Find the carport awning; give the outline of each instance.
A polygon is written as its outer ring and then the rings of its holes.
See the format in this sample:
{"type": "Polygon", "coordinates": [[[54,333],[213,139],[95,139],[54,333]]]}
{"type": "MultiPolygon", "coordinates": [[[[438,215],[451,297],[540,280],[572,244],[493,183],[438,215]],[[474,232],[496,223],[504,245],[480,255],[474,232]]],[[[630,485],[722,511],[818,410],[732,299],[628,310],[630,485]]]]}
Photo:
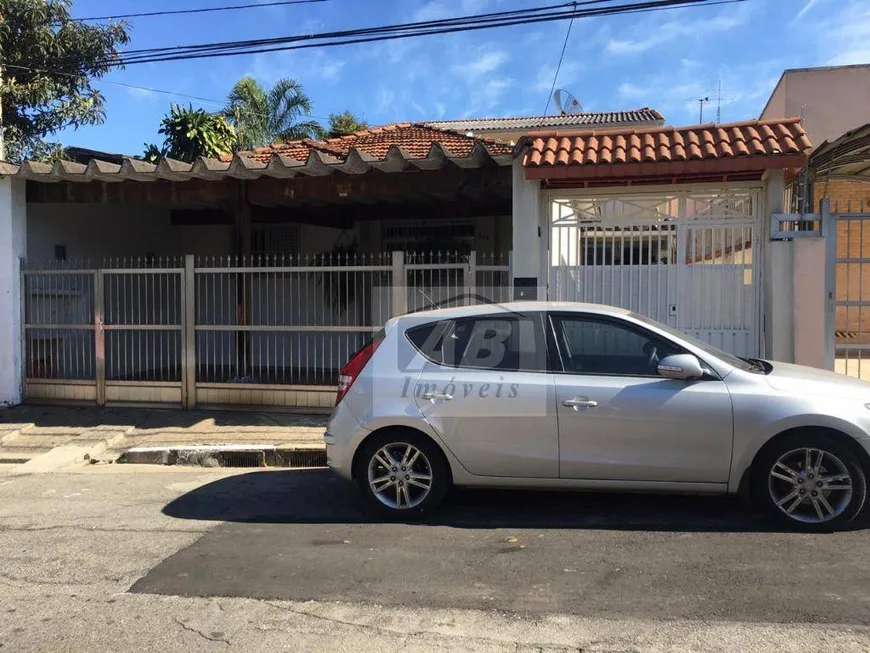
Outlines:
{"type": "Polygon", "coordinates": [[[816,178],[843,178],[870,181],[870,122],[861,127],[847,132],[833,141],[826,141],[819,146],[809,158],[808,167],[814,174],[816,178]]]}
{"type": "Polygon", "coordinates": [[[518,145],[515,154],[524,153],[523,162],[528,179],[587,179],[736,174],[780,168],[800,168],[806,163],[807,153],[812,147],[798,117],[783,120],[751,121],[736,123],[607,131],[593,130],[574,132],[545,132],[528,135],[518,145]]]}

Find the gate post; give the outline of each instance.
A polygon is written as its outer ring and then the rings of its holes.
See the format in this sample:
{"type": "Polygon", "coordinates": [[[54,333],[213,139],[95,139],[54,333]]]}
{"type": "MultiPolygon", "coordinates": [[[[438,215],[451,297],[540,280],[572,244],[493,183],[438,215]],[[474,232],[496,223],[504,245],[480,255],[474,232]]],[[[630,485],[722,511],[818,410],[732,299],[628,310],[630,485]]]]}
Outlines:
{"type": "Polygon", "coordinates": [[[99,269],[94,271],[93,287],[94,317],[95,352],[95,366],[96,402],[98,406],[104,406],[106,402],[106,367],[104,322],[105,318],[105,300],[103,271],[99,269]]]}
{"type": "Polygon", "coordinates": [[[826,368],[833,371],[835,367],[835,349],[836,311],[835,307],[837,251],[837,226],[835,217],[830,214],[830,202],[828,198],[824,198],[821,202],[820,209],[821,229],[825,244],[825,296],[826,300],[825,309],[825,354],[826,368]]]}
{"type": "Polygon", "coordinates": [[[475,295],[477,291],[477,274],[476,251],[471,251],[468,256],[467,263],[464,273],[466,276],[464,285],[465,287],[466,298],[465,305],[472,305],[476,303],[475,299],[475,295]]]}
{"type": "Polygon", "coordinates": [[[407,273],[405,269],[404,258],[404,252],[400,251],[392,251],[392,258],[391,285],[391,316],[393,317],[407,313],[407,273]]]}
{"type": "Polygon", "coordinates": [[[187,253],[184,260],[184,270],[181,282],[181,290],[183,306],[181,331],[182,369],[182,406],[187,409],[194,408],[196,404],[196,360],[195,307],[195,256],[187,253]]]}

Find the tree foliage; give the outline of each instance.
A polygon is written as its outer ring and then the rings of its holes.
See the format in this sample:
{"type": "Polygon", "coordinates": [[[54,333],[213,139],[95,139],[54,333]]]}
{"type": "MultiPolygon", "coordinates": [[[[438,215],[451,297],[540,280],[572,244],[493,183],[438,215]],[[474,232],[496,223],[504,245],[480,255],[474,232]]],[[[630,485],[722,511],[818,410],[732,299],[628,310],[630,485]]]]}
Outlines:
{"type": "Polygon", "coordinates": [[[270,90],[264,89],[257,81],[250,77],[244,77],[235,84],[228,97],[227,105],[224,110],[224,115],[236,129],[238,136],[238,145],[240,149],[250,149],[256,146],[310,137],[322,137],[323,129],[317,121],[303,119],[312,111],[312,104],[298,81],[288,78],[280,78],[270,90]]]}
{"type": "Polygon", "coordinates": [[[350,134],[366,129],[370,126],[365,122],[359,119],[348,110],[338,114],[332,113],[329,114],[329,120],[328,137],[332,138],[350,134]]]}
{"type": "Polygon", "coordinates": [[[158,133],[165,137],[162,149],[152,144],[147,144],[143,158],[155,162],[162,156],[192,163],[198,156],[217,158],[232,153],[237,140],[234,129],[222,115],[209,113],[201,108],[195,109],[191,106],[185,107],[172,103],[170,112],[162,120],[158,133]]]}
{"type": "Polygon", "coordinates": [[[109,72],[119,48],[129,42],[128,25],[122,22],[99,25],[90,25],[70,19],[71,0],[0,0],[0,64],[2,71],[0,94],[7,160],[13,161],[55,156],[59,148],[58,144],[46,142],[46,138],[65,128],[103,123],[105,117],[105,104],[103,95],[92,86],[92,82],[109,72]]]}

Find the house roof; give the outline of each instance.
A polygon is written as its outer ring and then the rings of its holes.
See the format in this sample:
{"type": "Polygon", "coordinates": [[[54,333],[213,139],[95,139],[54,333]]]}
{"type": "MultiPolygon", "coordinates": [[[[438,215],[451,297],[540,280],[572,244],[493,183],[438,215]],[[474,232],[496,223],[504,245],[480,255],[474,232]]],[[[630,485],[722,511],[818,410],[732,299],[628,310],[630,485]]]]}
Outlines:
{"type": "Polygon", "coordinates": [[[139,181],[237,178],[250,179],[261,177],[291,178],[297,176],[322,176],[335,173],[355,175],[375,170],[383,172],[399,172],[407,170],[433,170],[451,166],[463,168],[477,168],[489,166],[509,166],[512,162],[512,146],[487,139],[470,137],[451,130],[435,128],[419,124],[404,123],[360,131],[348,136],[320,141],[309,139],[270,146],[236,154],[223,160],[199,157],[193,164],[166,158],[155,164],[125,157],[120,164],[92,158],[87,164],[60,160],[53,165],[29,161],[18,166],[0,161],[0,174],[44,182],[73,181],[78,182],[101,181],[109,182],[131,180],[139,181]]]}
{"type": "Polygon", "coordinates": [[[626,176],[655,173],[670,174],[749,171],[780,167],[799,167],[805,162],[807,151],[812,147],[798,117],[783,120],[751,121],[726,124],[709,124],[684,127],[658,127],[646,129],[534,133],[522,139],[517,148],[517,154],[527,147],[523,161],[529,178],[626,176]],[[547,174],[562,169],[561,173],[547,174]]]}
{"type": "Polygon", "coordinates": [[[482,145],[494,155],[511,154],[511,146],[488,139],[472,137],[448,128],[438,128],[420,123],[400,123],[358,131],[349,135],[323,140],[307,139],[257,148],[240,154],[259,161],[267,161],[275,153],[300,160],[306,158],[312,149],[344,161],[352,149],[378,159],[383,159],[393,147],[401,149],[408,158],[425,158],[435,142],[455,156],[468,157],[476,144],[482,145]]]}
{"type": "Polygon", "coordinates": [[[665,117],[655,109],[644,107],[635,110],[607,112],[591,112],[571,114],[498,118],[478,118],[455,120],[430,121],[424,124],[434,127],[474,133],[490,131],[539,129],[544,128],[601,125],[621,126],[626,125],[662,125],[665,117]]]}

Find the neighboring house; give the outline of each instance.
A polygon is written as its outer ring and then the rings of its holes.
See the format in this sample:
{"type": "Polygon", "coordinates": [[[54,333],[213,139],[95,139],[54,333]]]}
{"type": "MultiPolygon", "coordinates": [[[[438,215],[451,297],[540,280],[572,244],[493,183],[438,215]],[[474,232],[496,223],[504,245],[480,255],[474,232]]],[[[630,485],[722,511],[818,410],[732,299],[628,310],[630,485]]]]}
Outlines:
{"type": "MultiPolygon", "coordinates": [[[[839,138],[846,132],[870,123],[870,64],[784,70],[760,116],[762,120],[785,118],[791,116],[800,116],[802,124],[810,140],[816,147],[839,138]]],[[[832,204],[863,201],[870,204],[870,184],[861,181],[838,179],[816,184],[812,190],[813,210],[817,210],[819,201],[823,198],[829,198],[832,204]]]]}
{"type": "MultiPolygon", "coordinates": [[[[139,160],[0,164],[0,312],[12,318],[0,326],[0,401],[59,399],[104,403],[133,401],[165,405],[270,405],[327,408],[334,394],[334,379],[346,360],[389,316],[434,304],[515,298],[579,300],[616,304],[648,315],[741,355],[794,357],[778,345],[796,318],[798,302],[773,289],[769,279],[791,274],[791,260],[768,247],[771,213],[782,213],[785,174],[803,167],[810,144],[796,118],[683,128],[607,123],[590,129],[561,124],[520,137],[515,146],[479,133],[420,123],[391,125],[324,141],[304,140],[245,151],[225,161],[201,158],[192,164],[166,159],[155,165],[139,160]]],[[[821,312],[812,301],[802,301],[800,309],[821,312]]]]}
{"type": "Polygon", "coordinates": [[[477,118],[431,121],[424,124],[437,128],[446,129],[507,142],[515,142],[532,131],[548,129],[570,130],[585,129],[621,129],[631,127],[638,128],[660,126],[664,124],[664,116],[656,110],[646,107],[634,110],[607,112],[590,112],[541,116],[527,116],[500,118],[477,118]]]}
{"type": "Polygon", "coordinates": [[[870,259],[870,221],[851,214],[870,211],[870,153],[861,151],[867,136],[864,126],[870,123],[870,64],[784,70],[761,115],[762,119],[775,119],[797,115],[801,116],[803,126],[815,146],[833,154],[832,144],[845,149],[849,156],[836,158],[847,167],[837,167],[826,155],[824,175],[818,172],[811,157],[809,170],[795,180],[793,209],[818,212],[822,199],[828,199],[833,212],[846,215],[838,221],[836,254],[838,259],[835,294],[836,314],[836,369],[870,379],[870,365],[863,361],[870,356],[870,265],[863,261],[870,259]],[[855,130],[857,135],[842,139],[843,134],[855,130]],[[801,195],[807,199],[800,203],[801,195]]]}

